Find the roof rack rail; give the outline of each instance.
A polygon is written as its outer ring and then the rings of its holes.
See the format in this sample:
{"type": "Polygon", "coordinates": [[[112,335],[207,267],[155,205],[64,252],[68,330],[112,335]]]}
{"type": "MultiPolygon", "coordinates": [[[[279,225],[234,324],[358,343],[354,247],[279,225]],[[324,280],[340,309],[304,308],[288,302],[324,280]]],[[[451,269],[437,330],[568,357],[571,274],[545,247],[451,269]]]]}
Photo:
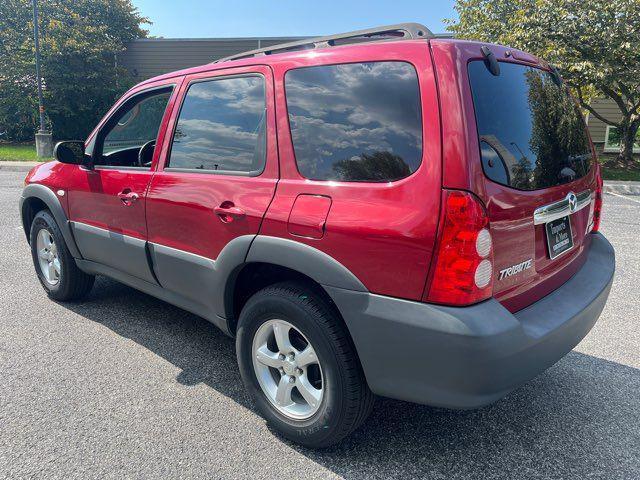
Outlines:
{"type": "Polygon", "coordinates": [[[222,58],[211,63],[218,63],[226,61],[287,52],[291,51],[330,47],[340,45],[351,43],[360,43],[376,41],[384,41],[402,39],[417,39],[434,38],[435,36],[428,28],[423,25],[416,23],[404,23],[392,25],[383,26],[367,29],[320,37],[311,38],[287,43],[279,44],[264,48],[257,49],[222,58]]]}

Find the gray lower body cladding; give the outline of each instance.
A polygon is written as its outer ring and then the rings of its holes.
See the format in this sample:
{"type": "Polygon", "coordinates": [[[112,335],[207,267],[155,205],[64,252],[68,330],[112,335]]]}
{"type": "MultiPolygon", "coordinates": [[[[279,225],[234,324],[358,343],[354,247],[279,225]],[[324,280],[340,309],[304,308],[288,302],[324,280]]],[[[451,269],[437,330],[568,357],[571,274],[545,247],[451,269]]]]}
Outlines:
{"type": "Polygon", "coordinates": [[[590,330],[599,316],[608,297],[615,268],[615,254],[609,242],[600,234],[594,234],[587,260],[579,272],[558,289],[522,311],[512,314],[494,300],[463,308],[444,307],[371,294],[346,268],[327,255],[309,246],[285,239],[248,235],[240,237],[226,246],[215,261],[85,225],[73,225],[73,231],[55,194],[43,185],[26,186],[20,205],[26,234],[25,201],[29,196],[43,200],[52,212],[79,267],[87,273],[109,276],[210,320],[227,333],[234,276],[244,264],[254,262],[274,263],[306,273],[325,288],[340,310],[350,331],[370,387],[375,394],[420,403],[455,408],[474,408],[493,402],[553,364],[573,348],[590,330]]]}
{"type": "Polygon", "coordinates": [[[585,265],[562,287],[514,315],[493,299],[469,307],[459,308],[439,306],[330,287],[325,287],[342,313],[353,338],[370,388],[378,395],[430,405],[461,409],[476,408],[493,402],[554,364],[580,342],[594,325],[608,299],[615,268],[615,253],[609,242],[600,234],[594,234],[585,265]]]}

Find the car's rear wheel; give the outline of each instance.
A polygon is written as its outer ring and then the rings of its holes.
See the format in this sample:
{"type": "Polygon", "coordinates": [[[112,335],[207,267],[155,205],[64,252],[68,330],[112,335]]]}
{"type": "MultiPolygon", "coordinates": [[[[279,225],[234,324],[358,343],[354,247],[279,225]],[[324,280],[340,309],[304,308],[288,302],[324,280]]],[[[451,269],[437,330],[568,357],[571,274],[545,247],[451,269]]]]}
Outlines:
{"type": "Polygon", "coordinates": [[[40,282],[48,295],[53,299],[62,301],[78,299],[86,295],[92,288],[95,277],[84,273],[77,266],[65,243],[64,238],[54,218],[46,209],[37,213],[32,223],[30,233],[30,244],[34,266],[40,282]]]}
{"type": "Polygon", "coordinates": [[[373,396],[367,385],[353,346],[342,320],[323,298],[312,290],[293,283],[282,283],[265,288],[251,297],[241,312],[237,333],[237,350],[239,366],[245,385],[257,408],[270,425],[287,438],[305,446],[322,447],[335,444],[359,426],[367,418],[373,403],[373,396]]]}

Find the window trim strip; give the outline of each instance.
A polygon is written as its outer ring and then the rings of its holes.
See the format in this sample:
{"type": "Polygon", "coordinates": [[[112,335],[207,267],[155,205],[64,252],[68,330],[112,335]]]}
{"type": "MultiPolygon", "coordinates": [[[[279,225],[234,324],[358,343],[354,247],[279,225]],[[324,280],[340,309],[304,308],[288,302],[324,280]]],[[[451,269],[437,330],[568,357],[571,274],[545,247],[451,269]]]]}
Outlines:
{"type": "Polygon", "coordinates": [[[592,198],[592,191],[588,189],[574,195],[577,199],[575,209],[571,210],[571,204],[570,199],[571,193],[568,194],[567,197],[559,201],[537,208],[534,212],[534,225],[540,225],[568,216],[581,210],[590,205],[592,198]]]}
{"type": "Polygon", "coordinates": [[[300,178],[315,182],[333,182],[353,184],[392,184],[409,178],[416,174],[424,165],[425,149],[425,121],[423,109],[423,101],[420,70],[417,65],[408,59],[384,59],[382,60],[362,60],[348,61],[333,63],[324,63],[317,65],[307,65],[287,69],[283,76],[283,88],[285,96],[286,116],[288,128],[288,132],[292,149],[295,168],[300,178]],[[287,92],[287,76],[292,72],[323,67],[332,67],[348,65],[360,65],[368,63],[400,63],[408,65],[412,68],[415,75],[418,100],[417,110],[419,115],[420,125],[420,148],[418,158],[418,163],[415,170],[411,171],[407,176],[390,180],[374,180],[370,179],[362,180],[326,179],[309,177],[302,173],[297,157],[292,126],[289,99],[287,92]]]}
{"type": "Polygon", "coordinates": [[[217,75],[209,77],[198,78],[190,80],[185,87],[184,93],[181,95],[179,107],[175,115],[175,120],[172,131],[169,137],[169,142],[162,171],[178,173],[191,173],[217,175],[231,175],[247,177],[255,177],[259,176],[265,171],[268,157],[268,124],[267,120],[268,108],[267,77],[261,72],[247,72],[243,73],[224,75],[217,75]],[[201,169],[182,167],[171,167],[170,163],[174,140],[175,133],[180,119],[180,115],[191,86],[195,84],[237,78],[246,78],[248,77],[259,77],[263,80],[265,123],[265,145],[262,166],[261,170],[243,171],[201,169]]]}

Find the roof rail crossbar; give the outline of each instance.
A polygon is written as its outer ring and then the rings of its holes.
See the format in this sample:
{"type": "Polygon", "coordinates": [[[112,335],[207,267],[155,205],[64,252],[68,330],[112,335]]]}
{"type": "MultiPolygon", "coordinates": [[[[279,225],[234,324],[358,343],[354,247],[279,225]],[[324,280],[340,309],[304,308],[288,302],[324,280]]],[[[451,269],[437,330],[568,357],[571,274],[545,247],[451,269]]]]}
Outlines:
{"type": "Polygon", "coordinates": [[[417,23],[403,23],[393,25],[383,26],[367,29],[320,37],[311,38],[275,45],[269,47],[257,49],[222,58],[212,62],[217,63],[226,61],[285,52],[291,51],[321,48],[354,43],[403,39],[423,39],[436,37],[427,27],[417,23]]]}

